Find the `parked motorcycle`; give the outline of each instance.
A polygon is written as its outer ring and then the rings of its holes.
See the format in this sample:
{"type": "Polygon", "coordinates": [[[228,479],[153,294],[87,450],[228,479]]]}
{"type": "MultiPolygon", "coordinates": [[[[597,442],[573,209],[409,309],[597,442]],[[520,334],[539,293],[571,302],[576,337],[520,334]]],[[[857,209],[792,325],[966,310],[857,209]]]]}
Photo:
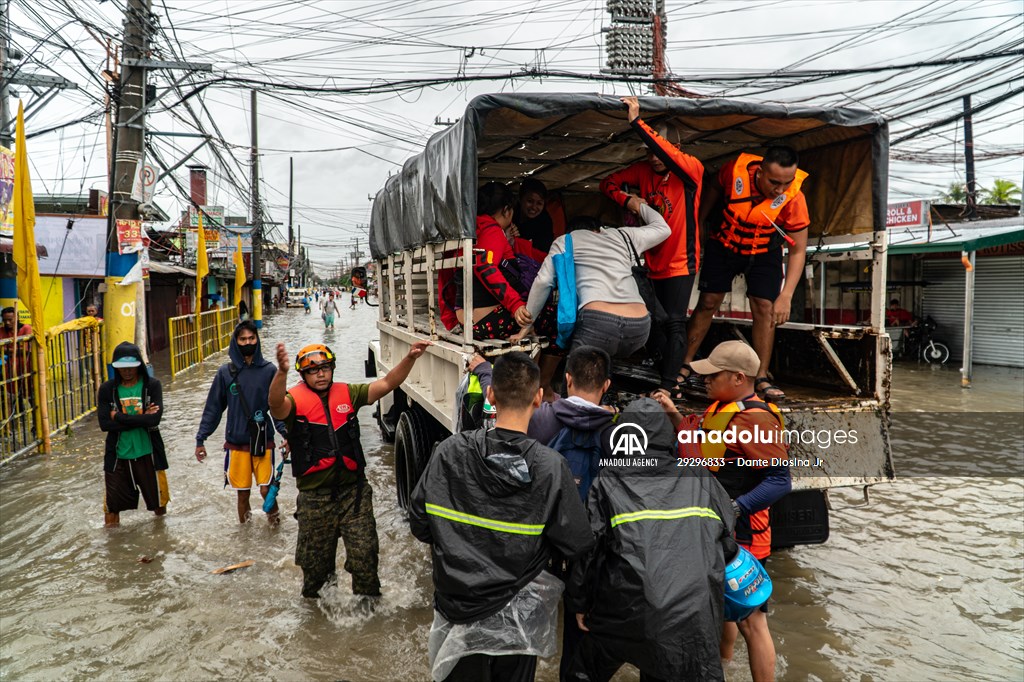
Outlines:
{"type": "Polygon", "coordinates": [[[922,320],[918,320],[917,325],[905,329],[901,357],[912,358],[917,358],[927,363],[940,365],[945,364],[949,359],[951,353],[947,344],[934,338],[934,333],[938,325],[931,316],[927,316],[922,320]]]}

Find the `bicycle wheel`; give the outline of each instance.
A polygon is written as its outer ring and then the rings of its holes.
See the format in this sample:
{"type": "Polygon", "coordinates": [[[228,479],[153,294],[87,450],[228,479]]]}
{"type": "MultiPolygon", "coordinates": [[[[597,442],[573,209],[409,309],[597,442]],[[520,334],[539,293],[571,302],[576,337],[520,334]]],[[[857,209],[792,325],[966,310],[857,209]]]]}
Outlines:
{"type": "Polygon", "coordinates": [[[924,361],[930,364],[936,364],[941,365],[946,363],[950,356],[950,350],[946,345],[940,342],[932,341],[924,347],[922,351],[922,357],[924,361]]]}

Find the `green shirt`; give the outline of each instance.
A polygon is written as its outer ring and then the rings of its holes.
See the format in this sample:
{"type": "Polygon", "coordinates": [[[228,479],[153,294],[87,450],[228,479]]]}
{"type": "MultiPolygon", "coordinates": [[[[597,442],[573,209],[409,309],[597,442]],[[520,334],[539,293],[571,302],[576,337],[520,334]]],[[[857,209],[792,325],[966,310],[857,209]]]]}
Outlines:
{"type": "MultiPolygon", "coordinates": [[[[296,477],[296,486],[298,490],[310,490],[333,486],[338,469],[336,466],[304,476],[296,477]]],[[[347,384],[351,403],[353,411],[357,412],[360,408],[369,404],[369,384],[347,384]]],[[[283,421],[289,431],[293,429],[296,410],[294,400],[290,400],[290,410],[288,415],[283,421]]],[[[356,480],[356,474],[345,469],[342,483],[356,480]]]]}
{"type": "MultiPolygon", "coordinates": [[[[120,433],[116,448],[116,454],[119,459],[134,459],[152,454],[153,450],[151,438],[147,428],[141,427],[126,430],[120,433]]],[[[142,381],[138,380],[135,384],[129,387],[122,384],[117,385],[117,396],[123,413],[130,415],[143,415],[144,409],[142,402],[142,381]]]]}

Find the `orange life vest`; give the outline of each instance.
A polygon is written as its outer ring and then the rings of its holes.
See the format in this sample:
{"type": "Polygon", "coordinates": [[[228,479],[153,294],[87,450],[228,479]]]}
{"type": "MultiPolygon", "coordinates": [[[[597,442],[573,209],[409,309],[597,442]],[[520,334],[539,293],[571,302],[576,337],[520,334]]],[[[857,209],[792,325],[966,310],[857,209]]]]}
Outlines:
{"type": "Polygon", "coordinates": [[[749,171],[751,166],[762,163],[763,157],[744,153],[734,161],[729,186],[722,188],[727,193],[722,226],[715,236],[724,246],[741,255],[757,255],[778,247],[783,242],[771,222],[778,223],[778,215],[800,192],[801,185],[809,174],[798,169],[794,180],[785,192],[773,200],[754,193],[749,171]]]}
{"type": "Polygon", "coordinates": [[[359,473],[366,467],[359,439],[358,425],[347,383],[332,383],[327,396],[322,397],[303,382],[291,388],[289,392],[295,403],[295,420],[288,436],[293,475],[297,477],[328,469],[338,462],[347,471],[359,473]],[[331,418],[328,424],[328,412],[331,418]]]}
{"type": "MultiPolygon", "coordinates": [[[[734,499],[754,489],[762,479],[759,469],[747,466],[738,466],[736,460],[745,455],[731,449],[725,444],[709,444],[701,446],[702,456],[724,459],[724,466],[709,467],[730,498],[734,499]]],[[[736,520],[735,535],[737,543],[743,546],[760,560],[770,555],[771,546],[770,507],[749,515],[743,514],[736,520]]],[[[701,420],[700,428],[706,431],[725,431],[734,417],[744,411],[768,412],[774,415],[784,429],[784,422],[781,412],[774,404],[751,400],[733,402],[720,406],[718,400],[709,406],[701,420]]]]}

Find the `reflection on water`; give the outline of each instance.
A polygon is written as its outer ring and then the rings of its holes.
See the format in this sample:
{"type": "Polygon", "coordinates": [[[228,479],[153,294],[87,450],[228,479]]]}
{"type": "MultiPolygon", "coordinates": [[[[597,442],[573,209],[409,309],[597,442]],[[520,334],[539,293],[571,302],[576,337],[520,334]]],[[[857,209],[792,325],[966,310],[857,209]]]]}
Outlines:
{"type": "MultiPolygon", "coordinates": [[[[279,530],[269,530],[261,514],[246,527],[236,523],[234,494],[224,490],[221,464],[213,453],[202,465],[193,459],[194,435],[219,355],[175,381],[165,380],[165,416],[161,428],[169,449],[172,502],[165,520],[142,511],[124,513],[121,529],[102,529],[102,436],[93,420],[80,428],[51,455],[26,458],[0,469],[0,586],[0,677],[23,680],[70,678],[136,679],[427,680],[426,639],[432,613],[428,549],[411,538],[394,498],[391,449],[381,444],[368,409],[363,412],[363,434],[381,537],[383,601],[373,616],[358,615],[346,580],[317,603],[299,598],[301,573],[293,563],[295,488],[287,478],[280,495],[285,513],[279,530]],[[215,577],[210,570],[250,558],[254,567],[215,577]]],[[[832,536],[827,544],[777,553],[768,563],[776,585],[770,621],[778,646],[780,679],[1020,679],[1022,673],[1021,516],[1024,487],[1020,476],[1021,436],[1012,432],[1024,411],[1021,373],[979,368],[973,390],[961,391],[957,372],[914,366],[897,368],[894,381],[893,411],[915,413],[912,421],[894,421],[897,473],[917,460],[931,468],[947,461],[975,465],[980,475],[911,477],[871,489],[871,504],[864,507],[860,490],[833,491],[832,536]]],[[[325,332],[318,316],[288,310],[268,322],[263,351],[270,357],[274,341],[285,340],[292,354],[304,343],[325,341],[339,354],[338,378],[361,382],[366,341],[374,331],[375,310],[343,308],[335,332],[325,332]]],[[[556,661],[541,662],[539,680],[556,680],[556,661]]],[[[728,670],[730,680],[750,679],[744,664],[728,670]]],[[[635,671],[625,670],[617,679],[636,680],[635,671]]]]}

